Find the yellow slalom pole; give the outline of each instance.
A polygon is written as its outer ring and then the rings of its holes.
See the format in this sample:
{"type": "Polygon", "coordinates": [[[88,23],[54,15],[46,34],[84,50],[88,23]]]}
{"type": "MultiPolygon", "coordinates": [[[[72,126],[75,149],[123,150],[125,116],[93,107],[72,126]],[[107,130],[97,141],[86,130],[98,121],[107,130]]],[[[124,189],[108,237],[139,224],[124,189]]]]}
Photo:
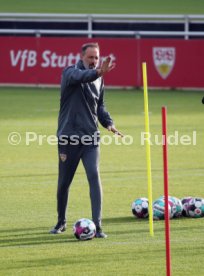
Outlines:
{"type": "Polygon", "coordinates": [[[153,211],[152,204],[153,206],[152,197],[152,184],[151,167],[151,163],[150,144],[150,139],[149,120],[148,100],[148,96],[147,77],[147,73],[146,62],[143,62],[142,65],[143,78],[144,98],[144,106],[145,120],[146,144],[146,149],[147,169],[148,187],[148,191],[149,211],[149,224],[150,234],[153,238],[154,235],[153,224],[153,211]]]}

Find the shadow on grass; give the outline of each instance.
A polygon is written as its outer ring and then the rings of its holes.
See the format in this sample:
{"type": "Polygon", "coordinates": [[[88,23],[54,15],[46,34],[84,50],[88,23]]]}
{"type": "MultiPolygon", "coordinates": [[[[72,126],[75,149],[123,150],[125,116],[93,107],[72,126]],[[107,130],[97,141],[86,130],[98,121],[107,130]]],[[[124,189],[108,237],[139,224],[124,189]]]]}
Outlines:
{"type": "MultiPolygon", "coordinates": [[[[12,175],[3,175],[0,177],[5,178],[14,178],[12,177],[19,178],[25,178],[36,177],[40,177],[45,176],[43,177],[55,176],[58,174],[56,173],[49,173],[43,174],[43,173],[41,174],[22,174],[16,175],[18,174],[12,175]]],[[[111,174],[115,173],[119,174],[130,173],[142,172],[146,170],[144,169],[137,169],[139,170],[133,169],[123,169],[125,170],[120,170],[104,171],[106,170],[102,171],[101,170],[101,174],[111,174]]],[[[78,175],[84,175],[84,172],[77,172],[78,175]]]]}
{"type": "Polygon", "coordinates": [[[5,178],[15,178],[13,177],[18,178],[24,178],[41,177],[45,176],[43,177],[52,176],[57,176],[57,173],[51,173],[47,174],[32,174],[26,175],[28,174],[15,175],[17,174],[13,175],[3,175],[0,177],[5,178]]]}
{"type": "MultiPolygon", "coordinates": [[[[14,262],[7,266],[6,270],[11,272],[12,270],[16,272],[16,269],[20,270],[31,269],[35,268],[36,269],[47,267],[49,268],[48,273],[49,274],[50,269],[53,267],[55,273],[61,275],[76,275],[71,270],[67,270],[66,274],[65,273],[61,274],[59,269],[57,272],[57,268],[65,266],[69,269],[69,264],[72,269],[74,264],[75,268],[78,266],[82,272],[78,275],[93,275],[89,273],[92,272],[93,265],[100,268],[100,267],[110,263],[110,260],[117,262],[120,260],[122,262],[127,260],[131,258],[134,263],[135,261],[135,256],[133,253],[131,256],[129,252],[125,252],[121,253],[120,251],[112,253],[113,252],[103,252],[99,255],[95,254],[95,252],[89,252],[89,257],[87,257],[87,251],[82,252],[76,256],[69,251],[66,257],[61,256],[57,257],[49,257],[43,256],[39,258],[32,259],[28,261],[23,260],[14,262]],[[87,267],[90,269],[87,271],[87,267]],[[85,271],[82,269],[85,268],[85,271]]],[[[158,252],[163,253],[163,249],[154,248],[151,252],[151,255],[158,254],[158,252]]],[[[143,256],[147,254],[147,250],[140,249],[138,258],[143,258],[143,256]]],[[[5,267],[0,267],[0,271],[5,269],[5,267]]],[[[96,269],[94,274],[97,274],[96,269]]],[[[104,273],[99,275],[105,275],[104,273]]],[[[141,275],[137,273],[136,275],[141,275]]]]}
{"type": "MultiPolygon", "coordinates": [[[[21,269],[37,269],[47,267],[63,266],[72,265],[76,264],[75,265],[79,264],[79,260],[78,259],[71,256],[68,257],[70,258],[62,258],[64,257],[56,258],[46,258],[31,260],[28,261],[30,262],[20,261],[16,262],[6,268],[6,269],[12,271],[12,270],[21,269]]],[[[91,260],[89,261],[86,257],[84,260],[80,259],[80,264],[82,264],[86,265],[89,263],[90,267],[92,264],[91,260]]],[[[0,271],[5,269],[1,268],[0,267],[0,271]]],[[[67,273],[66,275],[72,275],[68,273],[67,273]]],[[[96,261],[100,263],[102,261],[96,261]]]]}
{"type": "Polygon", "coordinates": [[[45,230],[48,228],[42,227],[35,227],[33,228],[18,228],[2,229],[0,230],[0,234],[3,233],[8,233],[12,232],[10,233],[26,232],[26,231],[31,232],[36,231],[40,231],[42,230],[45,234],[45,230]]]}
{"type": "MultiPolygon", "coordinates": [[[[148,233],[149,231],[149,222],[148,218],[146,219],[140,219],[136,218],[133,216],[125,216],[127,217],[122,217],[104,218],[103,220],[104,224],[116,226],[117,228],[116,230],[112,231],[110,231],[109,229],[108,234],[125,235],[140,233],[141,233],[141,230],[144,233],[148,233]],[[127,228],[127,224],[132,227],[127,228]],[[126,226],[124,230],[123,227],[125,225],[126,223],[126,226]]],[[[157,226],[157,232],[164,231],[163,228],[163,226],[160,221],[157,226]]]]}
{"type": "Polygon", "coordinates": [[[0,247],[12,247],[27,246],[36,245],[61,243],[72,242],[79,242],[73,237],[75,236],[70,234],[68,235],[65,233],[58,235],[54,235],[49,233],[49,229],[44,227],[36,227],[34,228],[19,228],[15,229],[1,230],[0,233],[4,233],[6,235],[0,235],[1,240],[0,241],[0,247]]]}
{"type": "MultiPolygon", "coordinates": [[[[6,229],[0,230],[0,247],[16,247],[31,246],[49,244],[72,243],[78,243],[79,241],[75,239],[74,235],[65,233],[59,235],[55,235],[49,234],[49,229],[46,227],[36,227],[32,228],[30,227],[28,228],[20,228],[6,229]]],[[[149,229],[148,225],[149,223],[148,219],[137,219],[132,216],[127,217],[120,217],[104,218],[103,220],[104,224],[109,225],[113,225],[114,229],[109,230],[107,234],[120,235],[127,235],[141,233],[141,231],[144,233],[148,233],[149,229]],[[127,228],[127,224],[132,227],[127,228]]],[[[187,230],[185,231],[189,231],[189,224],[185,225],[185,221],[189,220],[189,218],[180,218],[179,221],[182,220],[181,225],[177,225],[174,229],[174,225],[172,225],[171,230],[177,232],[187,230]]],[[[164,221],[155,221],[154,224],[155,231],[160,232],[164,232],[164,221]]],[[[193,229],[200,229],[200,225],[194,225],[193,229]]]]}
{"type": "Polygon", "coordinates": [[[124,217],[115,217],[107,218],[103,218],[103,222],[107,224],[114,224],[129,223],[135,223],[136,219],[132,216],[126,216],[124,217]]]}
{"type": "MultiPolygon", "coordinates": [[[[69,254],[68,257],[61,257],[63,256],[53,258],[44,256],[41,258],[37,258],[32,260],[26,261],[17,261],[6,267],[6,271],[12,271],[17,272],[14,270],[36,269],[35,271],[40,268],[48,267],[48,273],[53,268],[56,275],[70,275],[74,275],[76,274],[69,269],[69,265],[72,269],[74,266],[80,268],[81,273],[76,275],[92,275],[97,274],[97,268],[98,266],[100,270],[100,267],[110,263],[110,260],[114,259],[117,263],[119,258],[122,261],[130,257],[129,252],[121,254],[121,252],[114,253],[114,257],[112,252],[106,252],[99,255],[101,256],[97,256],[94,252],[89,254],[90,257],[88,257],[82,252],[76,257],[75,255],[69,254]],[[62,266],[67,266],[67,270],[66,274],[63,269],[61,273],[60,272],[59,267],[64,267],[62,266]],[[90,274],[93,270],[93,264],[96,268],[94,271],[95,273],[90,274]],[[87,267],[89,268],[87,272],[87,267]],[[85,271],[82,269],[85,268],[85,271]],[[57,268],[55,268],[58,267],[58,271],[57,268]]],[[[133,255],[131,260],[135,261],[135,256],[133,255]]],[[[5,269],[5,268],[0,267],[0,271],[5,269]]],[[[156,251],[158,254],[158,248],[156,251]]],[[[143,252],[140,251],[141,255],[143,252]]],[[[104,274],[99,274],[102,275],[104,274]]]]}
{"type": "MultiPolygon", "coordinates": [[[[133,233],[140,233],[141,231],[144,233],[149,232],[149,219],[140,219],[136,218],[133,216],[127,216],[125,217],[121,217],[105,218],[104,217],[103,222],[108,225],[118,226],[118,230],[116,231],[107,231],[110,233],[122,235],[124,234],[125,235],[133,233]],[[124,230],[120,229],[123,227],[120,227],[124,225],[127,224],[131,226],[127,232],[127,228],[124,230]]],[[[180,217],[182,218],[177,218],[170,221],[171,230],[176,232],[189,231],[189,224],[185,222],[194,221],[198,221],[198,219],[186,217],[180,217]]],[[[153,225],[154,223],[154,228],[156,232],[164,232],[165,225],[165,221],[163,220],[154,220],[153,225]]],[[[200,224],[194,224],[193,229],[196,230],[200,230],[201,227],[200,224]]],[[[204,218],[199,218],[202,219],[204,218]]]]}
{"type": "MultiPolygon", "coordinates": [[[[120,170],[112,170],[108,171],[104,170],[101,170],[101,175],[113,174],[117,174],[134,173],[146,173],[146,168],[144,167],[145,168],[127,169],[127,168],[120,170]]],[[[57,173],[48,173],[46,174],[30,174],[10,175],[2,175],[1,178],[14,178],[12,177],[18,178],[22,178],[39,177],[43,177],[57,176],[57,173]]],[[[181,171],[185,172],[202,170],[204,169],[204,167],[194,167],[189,168],[185,167],[186,168],[176,168],[169,170],[174,172],[176,171],[180,172],[181,171]]],[[[152,168],[152,171],[157,172],[162,172],[162,169],[160,168],[152,168]]],[[[84,172],[77,172],[78,175],[84,175],[84,172]]]]}
{"type": "MultiPolygon", "coordinates": [[[[69,234],[65,233],[58,235],[49,234],[49,229],[45,227],[36,227],[32,228],[19,228],[0,230],[0,247],[14,247],[35,246],[48,244],[73,243],[78,243],[79,241],[75,238],[73,234],[69,234]]],[[[132,228],[127,231],[127,226],[125,230],[120,227],[118,226],[116,231],[108,231],[108,234],[118,235],[122,235],[135,234],[141,232],[141,228],[142,224],[144,225],[143,232],[148,232],[148,220],[138,220],[133,217],[117,217],[113,218],[108,218],[104,219],[106,224],[115,224],[119,226],[119,224],[131,224],[134,228],[132,228]],[[140,225],[141,223],[140,227],[136,227],[140,225]],[[135,223],[135,228],[134,226],[135,223]]]]}

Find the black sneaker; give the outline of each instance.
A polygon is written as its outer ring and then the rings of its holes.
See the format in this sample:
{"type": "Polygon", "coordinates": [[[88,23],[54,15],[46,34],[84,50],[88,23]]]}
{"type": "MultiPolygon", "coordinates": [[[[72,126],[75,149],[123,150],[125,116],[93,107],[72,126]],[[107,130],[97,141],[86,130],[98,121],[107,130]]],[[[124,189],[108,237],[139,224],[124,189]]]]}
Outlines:
{"type": "Polygon", "coordinates": [[[54,228],[50,230],[50,233],[53,234],[61,234],[62,232],[66,231],[66,223],[63,223],[63,224],[59,222],[58,222],[54,228]]]}
{"type": "Polygon", "coordinates": [[[98,227],[96,227],[96,233],[95,237],[98,238],[107,238],[108,237],[104,232],[103,234],[102,228],[98,227]]]}

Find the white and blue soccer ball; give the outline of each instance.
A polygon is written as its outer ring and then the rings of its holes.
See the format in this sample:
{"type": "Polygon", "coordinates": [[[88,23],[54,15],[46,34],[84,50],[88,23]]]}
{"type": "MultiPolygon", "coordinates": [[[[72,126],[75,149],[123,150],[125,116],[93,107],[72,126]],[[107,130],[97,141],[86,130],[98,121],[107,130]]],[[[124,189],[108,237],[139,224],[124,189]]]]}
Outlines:
{"type": "Polygon", "coordinates": [[[204,216],[204,199],[202,198],[192,198],[188,203],[187,215],[190,217],[195,218],[199,218],[204,216]]]}
{"type": "Polygon", "coordinates": [[[143,197],[141,198],[139,198],[135,200],[132,204],[132,212],[135,217],[140,218],[147,218],[149,216],[148,207],[149,206],[148,199],[143,197]]]}
{"type": "MultiPolygon", "coordinates": [[[[156,220],[160,220],[164,219],[165,215],[165,201],[163,197],[160,197],[160,198],[154,201],[153,204],[153,218],[156,220]]],[[[173,203],[169,201],[168,202],[168,208],[169,218],[173,218],[174,212],[173,203]]]]}
{"type": "Polygon", "coordinates": [[[73,225],[73,230],[74,234],[77,239],[82,241],[89,240],[93,239],[95,237],[96,231],[96,227],[94,223],[94,222],[89,219],[85,218],[82,218],[75,222],[74,227],[73,225]]]}

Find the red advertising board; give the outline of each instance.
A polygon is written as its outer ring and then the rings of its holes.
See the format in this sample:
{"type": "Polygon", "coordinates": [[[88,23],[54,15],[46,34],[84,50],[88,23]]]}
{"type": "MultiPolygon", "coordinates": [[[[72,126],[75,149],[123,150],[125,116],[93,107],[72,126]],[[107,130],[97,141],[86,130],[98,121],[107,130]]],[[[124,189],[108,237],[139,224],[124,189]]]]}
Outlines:
{"type": "Polygon", "coordinates": [[[141,65],[143,61],[147,61],[148,83],[150,87],[170,87],[174,88],[178,87],[191,88],[189,87],[204,88],[204,79],[203,75],[204,69],[204,40],[186,40],[164,39],[119,39],[107,38],[95,39],[77,38],[23,37],[0,37],[0,84],[15,84],[38,85],[59,85],[62,71],[64,67],[75,64],[80,58],[80,53],[81,45],[89,41],[97,41],[100,45],[101,51],[101,59],[110,54],[117,65],[115,69],[106,76],[106,85],[112,86],[133,87],[137,87],[142,86],[142,82],[141,65]]]}
{"type": "Polygon", "coordinates": [[[204,40],[185,40],[161,39],[159,40],[153,39],[151,40],[144,40],[138,41],[139,47],[141,49],[140,54],[140,61],[146,61],[148,65],[148,80],[149,86],[154,87],[166,87],[177,88],[175,87],[188,88],[192,87],[199,88],[204,88],[204,40]]]}

